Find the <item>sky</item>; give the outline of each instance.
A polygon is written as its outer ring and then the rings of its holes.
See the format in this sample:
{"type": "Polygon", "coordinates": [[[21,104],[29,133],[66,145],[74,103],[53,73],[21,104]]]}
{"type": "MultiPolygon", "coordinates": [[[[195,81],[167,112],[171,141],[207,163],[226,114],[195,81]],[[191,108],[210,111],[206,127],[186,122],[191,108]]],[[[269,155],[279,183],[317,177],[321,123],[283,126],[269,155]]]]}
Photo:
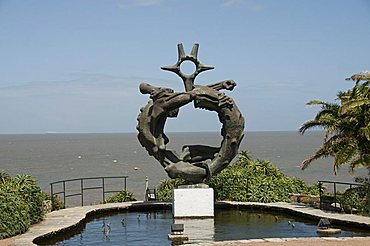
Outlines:
{"type": "MultiPolygon", "coordinates": [[[[312,0],[308,1],[292,0],[187,0],[65,0],[61,1],[43,0],[0,0],[0,134],[57,132],[65,133],[118,132],[135,132],[139,110],[149,101],[148,95],[142,95],[138,89],[140,83],[145,82],[156,86],[173,88],[177,92],[184,91],[182,81],[175,74],[161,70],[161,66],[173,65],[177,59],[177,44],[182,42],[188,55],[194,43],[200,43],[198,58],[203,64],[213,65],[215,69],[200,74],[194,84],[209,84],[228,79],[234,80],[237,84],[234,90],[224,92],[234,99],[246,121],[245,131],[296,131],[302,123],[313,118],[319,108],[305,106],[308,101],[315,99],[333,102],[338,91],[350,89],[353,83],[344,79],[363,70],[370,70],[370,0],[312,0]]],[[[219,131],[221,126],[215,112],[204,111],[189,105],[182,108],[178,118],[167,120],[166,131],[219,131]]]]}

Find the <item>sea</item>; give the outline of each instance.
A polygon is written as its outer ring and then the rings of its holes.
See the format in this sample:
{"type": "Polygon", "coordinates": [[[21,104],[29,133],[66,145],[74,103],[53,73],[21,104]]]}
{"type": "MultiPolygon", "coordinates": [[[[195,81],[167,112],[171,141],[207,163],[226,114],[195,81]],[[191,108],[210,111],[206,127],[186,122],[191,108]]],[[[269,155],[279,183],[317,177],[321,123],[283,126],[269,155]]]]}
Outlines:
{"type": "MultiPolygon", "coordinates": [[[[71,134],[48,133],[46,134],[6,134],[0,135],[0,168],[6,171],[9,175],[26,174],[32,175],[38,182],[43,191],[50,193],[50,183],[58,181],[79,178],[110,176],[128,176],[127,183],[127,189],[134,194],[140,200],[144,196],[145,188],[145,176],[149,178],[149,188],[156,188],[160,181],[168,177],[162,167],[153,157],[149,156],[145,149],[138,142],[136,133],[105,133],[71,134]]],[[[353,182],[355,176],[365,176],[368,172],[364,169],[358,169],[353,174],[349,172],[348,166],[343,166],[334,176],[332,159],[328,158],[315,161],[306,169],[302,170],[300,166],[303,160],[307,158],[322,145],[323,132],[317,131],[308,132],[303,135],[294,131],[266,131],[264,132],[246,132],[240,147],[240,151],[248,150],[254,158],[272,161],[286,176],[295,176],[301,178],[310,184],[314,184],[319,180],[353,182]]],[[[193,133],[167,133],[170,139],[167,148],[180,152],[182,146],[192,144],[203,144],[211,146],[219,146],[222,139],[219,132],[197,132],[193,133]]]]}

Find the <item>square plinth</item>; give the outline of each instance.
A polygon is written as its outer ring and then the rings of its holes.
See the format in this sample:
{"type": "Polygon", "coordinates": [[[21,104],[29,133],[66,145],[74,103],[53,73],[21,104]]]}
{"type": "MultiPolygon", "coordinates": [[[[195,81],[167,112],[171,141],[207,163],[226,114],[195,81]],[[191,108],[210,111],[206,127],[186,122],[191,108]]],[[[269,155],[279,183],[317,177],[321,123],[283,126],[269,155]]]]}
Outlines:
{"type": "Polygon", "coordinates": [[[198,217],[214,217],[214,193],[212,188],[175,188],[173,191],[173,215],[175,218],[198,217]]]}

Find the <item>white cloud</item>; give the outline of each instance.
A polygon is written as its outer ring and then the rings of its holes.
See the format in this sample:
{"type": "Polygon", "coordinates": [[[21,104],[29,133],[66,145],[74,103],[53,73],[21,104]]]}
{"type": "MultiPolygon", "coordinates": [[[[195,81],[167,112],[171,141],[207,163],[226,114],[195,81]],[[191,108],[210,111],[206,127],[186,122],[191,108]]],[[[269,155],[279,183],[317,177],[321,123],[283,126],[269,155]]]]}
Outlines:
{"type": "Polygon", "coordinates": [[[132,6],[137,6],[144,7],[155,6],[161,4],[162,0],[116,0],[117,4],[119,8],[126,8],[132,6]]]}
{"type": "Polygon", "coordinates": [[[134,3],[135,1],[136,5],[143,6],[148,6],[157,5],[161,3],[161,0],[135,0],[134,3]]]}
{"type": "Polygon", "coordinates": [[[226,6],[231,6],[242,3],[244,1],[242,0],[224,0],[223,3],[224,1],[223,5],[226,6]]]}
{"type": "Polygon", "coordinates": [[[234,6],[244,5],[249,9],[253,11],[260,11],[264,9],[264,7],[261,3],[261,2],[254,0],[223,0],[223,6],[229,7],[234,6]]]}

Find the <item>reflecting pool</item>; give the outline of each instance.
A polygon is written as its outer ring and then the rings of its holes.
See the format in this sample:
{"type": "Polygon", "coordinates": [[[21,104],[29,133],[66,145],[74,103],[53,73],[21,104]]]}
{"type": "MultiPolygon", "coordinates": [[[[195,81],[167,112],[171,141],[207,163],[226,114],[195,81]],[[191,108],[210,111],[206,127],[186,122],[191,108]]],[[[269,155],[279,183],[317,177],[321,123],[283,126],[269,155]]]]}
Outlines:
{"type": "MultiPolygon", "coordinates": [[[[135,246],[150,245],[171,245],[167,238],[170,232],[172,223],[180,223],[184,224],[185,232],[189,237],[189,241],[184,242],[185,244],[192,243],[216,241],[267,238],[311,237],[316,237],[320,236],[316,232],[318,221],[311,221],[299,219],[295,217],[284,214],[249,210],[226,209],[224,210],[215,210],[215,217],[211,219],[173,219],[171,210],[139,211],[131,211],[108,214],[91,219],[84,225],[73,233],[66,234],[61,238],[56,238],[40,244],[45,245],[131,245],[135,246]]],[[[334,226],[342,229],[341,234],[333,235],[337,237],[370,236],[370,232],[334,226]]]]}

